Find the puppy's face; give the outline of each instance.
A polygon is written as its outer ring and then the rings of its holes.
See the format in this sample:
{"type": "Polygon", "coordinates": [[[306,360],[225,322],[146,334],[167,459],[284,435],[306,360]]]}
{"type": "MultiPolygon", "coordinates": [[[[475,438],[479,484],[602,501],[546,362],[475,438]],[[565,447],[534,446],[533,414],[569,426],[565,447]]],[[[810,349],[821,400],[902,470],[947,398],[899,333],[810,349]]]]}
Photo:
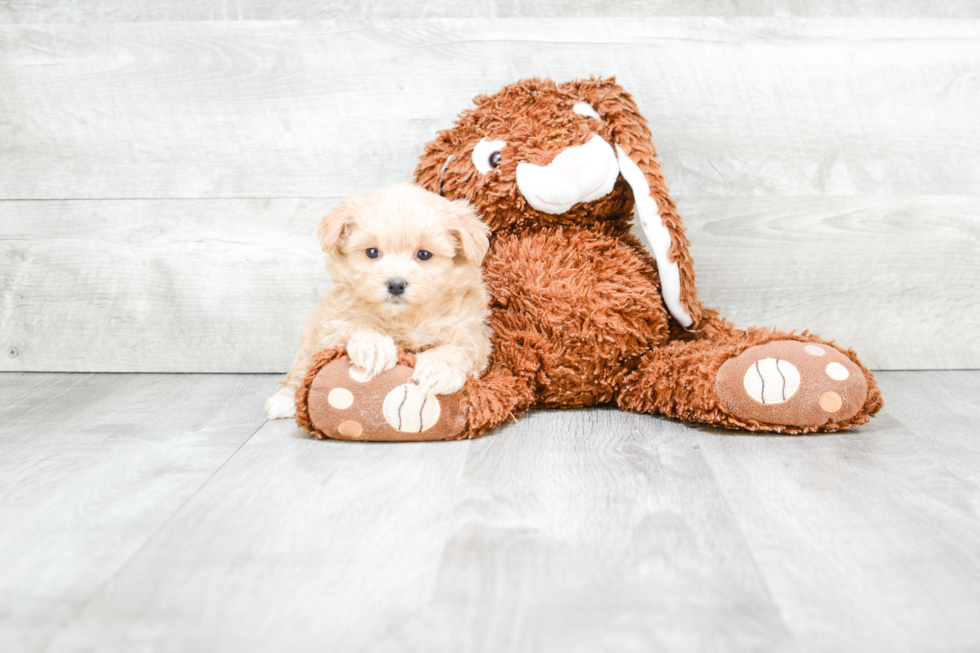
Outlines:
{"type": "Polygon", "coordinates": [[[397,184],[379,189],[364,196],[348,198],[323,220],[318,231],[322,246],[328,254],[328,269],[335,284],[342,284],[351,298],[388,320],[439,301],[456,287],[470,282],[489,246],[488,231],[468,203],[450,201],[410,184],[397,184]]]}

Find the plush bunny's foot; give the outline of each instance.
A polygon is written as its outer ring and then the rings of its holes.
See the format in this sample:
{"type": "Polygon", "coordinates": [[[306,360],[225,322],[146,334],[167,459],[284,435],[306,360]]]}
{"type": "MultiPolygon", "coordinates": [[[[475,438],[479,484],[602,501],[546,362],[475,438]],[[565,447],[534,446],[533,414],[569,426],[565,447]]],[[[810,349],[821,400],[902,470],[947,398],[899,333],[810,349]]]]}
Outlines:
{"type": "Polygon", "coordinates": [[[316,375],[303,386],[297,396],[297,422],[320,438],[374,441],[420,441],[450,439],[458,436],[466,426],[466,415],[457,395],[424,395],[411,379],[414,369],[405,363],[414,362],[403,356],[400,364],[372,378],[367,378],[351,365],[347,356],[338,356],[311,371],[316,375]]]}
{"type": "Polygon", "coordinates": [[[794,334],[762,329],[752,329],[745,331],[716,332],[715,337],[673,342],[664,347],[651,349],[647,357],[625,381],[616,402],[625,410],[656,413],[687,421],[752,432],[799,434],[837,431],[865,423],[883,407],[883,401],[873,376],[859,361],[852,350],[845,352],[811,334],[794,334]]]}
{"type": "Polygon", "coordinates": [[[726,361],[717,372],[714,387],[721,405],[736,419],[772,425],[810,428],[845,422],[859,413],[868,397],[868,385],[864,372],[852,360],[832,346],[791,340],[778,340],[748,348],[740,354],[726,361]]]}

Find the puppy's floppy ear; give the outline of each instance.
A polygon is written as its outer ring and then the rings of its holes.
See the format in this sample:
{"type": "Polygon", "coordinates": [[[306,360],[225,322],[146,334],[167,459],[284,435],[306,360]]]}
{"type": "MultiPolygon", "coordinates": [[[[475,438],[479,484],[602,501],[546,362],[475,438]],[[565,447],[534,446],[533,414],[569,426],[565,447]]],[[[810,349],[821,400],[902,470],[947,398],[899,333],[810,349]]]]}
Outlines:
{"type": "Polygon", "coordinates": [[[467,200],[456,200],[448,203],[448,211],[450,215],[450,229],[456,237],[459,243],[458,251],[466,260],[475,265],[480,265],[489,248],[489,227],[481,221],[475,210],[467,200]]]}
{"type": "Polygon", "coordinates": [[[321,219],[317,231],[317,236],[323,251],[328,254],[337,244],[345,229],[353,224],[357,199],[352,193],[351,196],[336,205],[332,211],[321,219]]]}
{"type": "Polygon", "coordinates": [[[612,129],[622,175],[633,191],[637,214],[657,261],[661,282],[661,293],[670,312],[682,326],[696,328],[702,317],[702,310],[696,294],[693,264],[684,227],[666,185],[657,157],[648,125],[630,94],[615,82],[615,78],[603,79],[592,79],[561,84],[562,90],[589,104],[612,129]]]}

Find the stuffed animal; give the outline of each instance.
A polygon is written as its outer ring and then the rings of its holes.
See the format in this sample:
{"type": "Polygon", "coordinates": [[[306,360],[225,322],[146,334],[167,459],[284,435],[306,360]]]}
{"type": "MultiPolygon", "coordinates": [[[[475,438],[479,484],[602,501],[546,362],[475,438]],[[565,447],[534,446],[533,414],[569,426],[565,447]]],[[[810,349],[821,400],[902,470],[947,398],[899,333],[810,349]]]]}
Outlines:
{"type": "Polygon", "coordinates": [[[482,264],[492,307],[493,351],[487,370],[452,397],[438,397],[435,408],[412,394],[409,353],[396,368],[362,384],[350,376],[342,350],[322,352],[297,394],[297,423],[321,437],[398,440],[475,438],[533,407],[575,408],[613,402],[625,410],[664,415],[684,421],[747,431],[798,434],[836,431],[867,422],[884,404],[874,378],[854,354],[807,332],[796,334],[760,328],[738,329],[698,302],[688,240],[658,163],[647,123],[630,95],[612,79],[593,79],[558,84],[546,79],[523,79],[490,96],[477,96],[474,106],[426,146],[415,173],[415,182],[448,198],[470,200],[492,231],[491,247],[482,264]],[[634,212],[652,248],[652,257],[630,232],[634,212]]]}

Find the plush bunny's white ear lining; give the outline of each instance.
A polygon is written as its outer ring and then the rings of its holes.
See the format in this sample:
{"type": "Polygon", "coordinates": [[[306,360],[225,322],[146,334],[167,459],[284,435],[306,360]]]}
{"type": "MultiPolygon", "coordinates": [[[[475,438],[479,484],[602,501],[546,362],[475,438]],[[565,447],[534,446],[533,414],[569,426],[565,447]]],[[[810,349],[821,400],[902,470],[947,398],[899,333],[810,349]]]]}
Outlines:
{"type": "Polygon", "coordinates": [[[672,242],[669,230],[663,225],[658,212],[656,202],[651,195],[650,188],[641,170],[625,153],[617,143],[616,148],[621,174],[633,190],[636,212],[643,230],[652,248],[657,265],[661,283],[661,290],[665,304],[672,315],[682,327],[689,327],[694,321],[680,304],[680,276],[678,263],[669,261],[669,253],[672,242]]]}
{"type": "Polygon", "coordinates": [[[584,102],[578,102],[573,105],[573,112],[580,115],[593,118],[600,121],[602,120],[600,116],[592,106],[588,103],[583,101],[584,102]]]}

